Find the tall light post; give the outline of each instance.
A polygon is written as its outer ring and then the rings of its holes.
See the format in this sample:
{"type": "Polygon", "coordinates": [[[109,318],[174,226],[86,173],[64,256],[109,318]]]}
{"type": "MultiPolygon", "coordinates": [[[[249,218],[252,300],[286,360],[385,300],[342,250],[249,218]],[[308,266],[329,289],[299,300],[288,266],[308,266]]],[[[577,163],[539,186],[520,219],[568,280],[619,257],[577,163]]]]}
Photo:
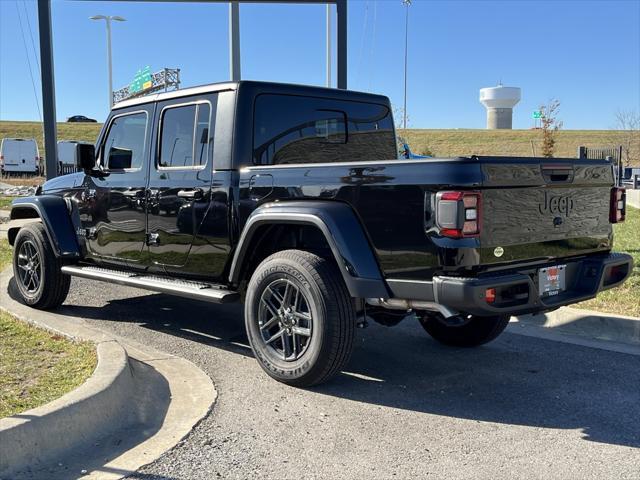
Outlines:
{"type": "Polygon", "coordinates": [[[404,67],[404,95],[403,118],[403,127],[406,134],[407,124],[407,78],[408,56],[408,32],[409,10],[410,5],[412,0],[403,0],[406,9],[405,24],[405,44],[404,67]]]}
{"type": "Polygon", "coordinates": [[[331,69],[332,65],[332,61],[331,30],[331,5],[327,3],[326,8],[326,86],[330,88],[332,83],[332,74],[331,69]]]}
{"type": "Polygon", "coordinates": [[[114,16],[96,15],[90,17],[89,16],[90,20],[105,20],[106,24],[107,40],[107,52],[108,74],[109,102],[110,109],[113,105],[113,96],[112,73],[112,64],[111,41],[111,22],[114,21],[124,22],[126,19],[120,16],[114,16]]]}

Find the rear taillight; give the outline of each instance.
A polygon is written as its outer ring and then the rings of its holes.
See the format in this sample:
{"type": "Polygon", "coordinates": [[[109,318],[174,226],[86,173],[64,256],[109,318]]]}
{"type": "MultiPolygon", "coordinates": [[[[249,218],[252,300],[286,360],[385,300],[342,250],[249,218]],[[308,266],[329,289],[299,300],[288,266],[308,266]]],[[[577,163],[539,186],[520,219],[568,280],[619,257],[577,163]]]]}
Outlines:
{"type": "Polygon", "coordinates": [[[609,217],[610,223],[617,223],[625,221],[626,209],[626,189],[618,187],[611,188],[610,206],[610,210],[609,217]]]}
{"type": "Polygon", "coordinates": [[[454,238],[473,237],[479,235],[481,227],[481,193],[473,191],[447,191],[436,194],[436,222],[442,236],[454,238]]]}

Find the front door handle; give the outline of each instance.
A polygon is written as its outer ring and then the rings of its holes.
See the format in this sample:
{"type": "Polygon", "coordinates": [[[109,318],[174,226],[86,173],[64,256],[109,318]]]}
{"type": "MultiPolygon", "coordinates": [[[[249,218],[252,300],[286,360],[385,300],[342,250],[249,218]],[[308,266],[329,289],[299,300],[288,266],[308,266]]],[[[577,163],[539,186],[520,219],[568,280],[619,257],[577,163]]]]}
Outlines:
{"type": "Polygon", "coordinates": [[[204,191],[200,188],[194,188],[196,189],[180,190],[176,193],[178,197],[190,200],[198,200],[202,199],[204,195],[204,191]]]}
{"type": "Polygon", "coordinates": [[[97,195],[96,189],[86,189],[82,191],[82,200],[85,201],[96,199],[97,195]]]}

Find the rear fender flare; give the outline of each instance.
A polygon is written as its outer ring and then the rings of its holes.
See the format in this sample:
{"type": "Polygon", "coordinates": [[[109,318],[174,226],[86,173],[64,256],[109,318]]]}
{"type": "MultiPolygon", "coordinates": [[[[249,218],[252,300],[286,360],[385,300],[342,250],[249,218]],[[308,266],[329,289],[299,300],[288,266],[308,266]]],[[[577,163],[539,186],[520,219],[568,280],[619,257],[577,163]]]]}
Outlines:
{"type": "Polygon", "coordinates": [[[229,278],[231,284],[239,285],[246,255],[255,245],[254,235],[261,226],[279,224],[309,225],[317,227],[325,237],[351,296],[355,298],[389,298],[389,293],[372,249],[358,218],[349,205],[337,202],[297,201],[266,204],[256,209],[249,217],[243,229],[231,263],[229,278]]]}
{"type": "MultiPolygon", "coordinates": [[[[49,195],[40,195],[29,197],[19,198],[13,201],[10,216],[10,220],[30,218],[38,218],[42,221],[54,251],[57,256],[65,258],[79,258],[81,253],[72,219],[65,199],[59,196],[49,195]]],[[[21,226],[10,227],[8,233],[9,240],[12,245],[21,226]]]]}

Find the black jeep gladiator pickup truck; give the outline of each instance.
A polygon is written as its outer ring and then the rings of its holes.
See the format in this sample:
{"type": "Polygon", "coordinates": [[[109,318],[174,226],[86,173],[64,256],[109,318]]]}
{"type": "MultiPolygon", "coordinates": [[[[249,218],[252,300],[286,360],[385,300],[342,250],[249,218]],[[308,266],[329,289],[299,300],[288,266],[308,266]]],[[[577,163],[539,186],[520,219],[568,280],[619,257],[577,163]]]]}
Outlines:
{"type": "Polygon", "coordinates": [[[356,329],[367,317],[389,326],[414,313],[426,331],[438,341],[455,346],[476,346],[492,340],[504,330],[511,315],[548,311],[595,296],[598,292],[621,284],[632,271],[631,256],[612,253],[612,224],[625,219],[625,191],[615,187],[612,164],[601,160],[483,157],[399,159],[389,99],[377,95],[315,87],[249,81],[208,85],[128,100],[115,105],[95,145],[80,146],[79,165],[83,171],[47,181],[34,196],[13,201],[11,219],[34,218],[34,223],[9,229],[9,241],[14,247],[14,274],[22,301],[38,309],[54,308],[65,300],[73,276],[121,284],[217,303],[244,300],[246,332],[256,358],[267,374],[290,385],[307,386],[325,381],[344,367],[351,353],[356,329]]]}

